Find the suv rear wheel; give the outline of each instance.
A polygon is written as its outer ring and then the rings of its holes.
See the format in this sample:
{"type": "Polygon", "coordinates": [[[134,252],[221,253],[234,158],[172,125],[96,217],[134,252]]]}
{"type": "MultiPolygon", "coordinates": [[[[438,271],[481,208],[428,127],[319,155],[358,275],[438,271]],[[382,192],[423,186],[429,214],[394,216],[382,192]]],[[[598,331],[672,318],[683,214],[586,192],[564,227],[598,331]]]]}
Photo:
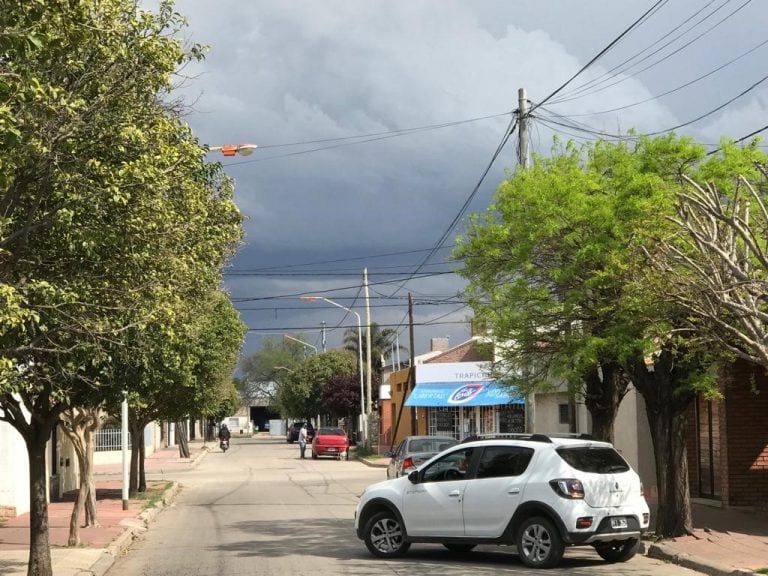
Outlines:
{"type": "Polygon", "coordinates": [[[403,527],[395,515],[387,510],[374,514],[368,521],[364,530],[364,540],[367,548],[373,555],[383,558],[392,558],[404,555],[410,547],[410,543],[405,540],[403,527]]]}
{"type": "Polygon", "coordinates": [[[625,562],[635,556],[639,548],[639,539],[629,539],[629,540],[613,542],[599,543],[594,546],[596,551],[603,559],[609,562],[625,562]]]}
{"type": "Polygon", "coordinates": [[[551,568],[558,565],[564,553],[565,546],[559,533],[550,520],[543,517],[531,517],[523,522],[519,529],[516,542],[517,551],[523,563],[530,567],[537,568],[551,568]]]}

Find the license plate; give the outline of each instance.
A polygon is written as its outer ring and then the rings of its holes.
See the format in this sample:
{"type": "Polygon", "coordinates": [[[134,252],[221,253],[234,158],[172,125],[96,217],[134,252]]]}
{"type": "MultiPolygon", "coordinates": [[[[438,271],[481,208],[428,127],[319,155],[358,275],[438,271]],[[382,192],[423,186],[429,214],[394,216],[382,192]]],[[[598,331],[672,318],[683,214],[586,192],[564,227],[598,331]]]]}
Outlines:
{"type": "Polygon", "coordinates": [[[626,529],[628,525],[627,523],[627,519],[622,517],[611,518],[611,529],[626,529]]]}
{"type": "Polygon", "coordinates": [[[336,452],[337,450],[338,449],[334,447],[330,447],[326,450],[329,452],[336,452]]]}

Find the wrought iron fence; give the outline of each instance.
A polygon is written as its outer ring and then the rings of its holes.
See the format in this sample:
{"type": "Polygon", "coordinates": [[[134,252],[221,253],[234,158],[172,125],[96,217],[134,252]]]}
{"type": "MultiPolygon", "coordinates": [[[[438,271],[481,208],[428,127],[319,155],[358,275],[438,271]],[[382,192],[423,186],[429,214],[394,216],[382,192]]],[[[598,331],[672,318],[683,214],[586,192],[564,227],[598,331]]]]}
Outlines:
{"type": "MultiPolygon", "coordinates": [[[[121,428],[117,427],[106,427],[101,429],[96,433],[95,452],[106,451],[122,450],[121,428]]],[[[131,449],[131,440],[129,434],[128,439],[128,449],[131,449]]]]}

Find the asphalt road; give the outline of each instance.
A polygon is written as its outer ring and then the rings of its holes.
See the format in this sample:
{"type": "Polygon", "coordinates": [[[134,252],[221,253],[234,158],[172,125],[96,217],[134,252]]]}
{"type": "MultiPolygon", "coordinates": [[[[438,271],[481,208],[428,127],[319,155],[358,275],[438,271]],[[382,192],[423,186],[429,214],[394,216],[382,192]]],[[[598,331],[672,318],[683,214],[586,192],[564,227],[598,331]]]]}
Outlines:
{"type": "MultiPolygon", "coordinates": [[[[457,557],[438,545],[415,544],[404,558],[392,562],[373,558],[354,534],[354,511],[358,496],[366,485],[385,478],[385,469],[369,467],[358,461],[298,459],[298,447],[278,440],[232,438],[232,448],[225,454],[217,450],[205,456],[196,468],[176,475],[184,488],[174,504],[158,516],[147,532],[109,571],[107,576],[257,576],[265,575],[310,576],[419,574],[449,576],[456,575],[531,574],[531,570],[523,566],[512,548],[480,547],[468,555],[457,557]]],[[[561,568],[541,573],[581,575],[693,576],[695,572],[645,557],[638,557],[625,564],[606,564],[588,547],[567,550],[561,568]]]]}

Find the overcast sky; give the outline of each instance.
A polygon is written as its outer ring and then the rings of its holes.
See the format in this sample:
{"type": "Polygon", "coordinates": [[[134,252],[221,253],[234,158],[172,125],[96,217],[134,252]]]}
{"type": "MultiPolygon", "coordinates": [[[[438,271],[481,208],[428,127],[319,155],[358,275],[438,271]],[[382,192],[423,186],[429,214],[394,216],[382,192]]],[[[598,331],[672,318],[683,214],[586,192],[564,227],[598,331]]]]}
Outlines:
{"type": "MultiPolygon", "coordinates": [[[[449,337],[452,346],[468,339],[471,310],[461,305],[461,282],[448,255],[467,215],[451,226],[470,197],[469,212],[483,211],[506,172],[515,169],[516,135],[507,143],[477,191],[473,193],[510,123],[520,86],[534,103],[542,101],[592,59],[656,2],[621,0],[563,1],[545,0],[315,0],[216,2],[181,0],[175,6],[190,21],[184,37],[211,47],[205,62],[184,70],[190,77],[182,89],[191,109],[188,120],[203,144],[256,143],[259,147],[252,156],[221,159],[236,182],[236,199],[246,218],[246,240],[226,273],[226,286],[249,328],[244,355],[257,350],[265,338],[290,334],[322,349],[321,328],[325,322],[328,349],[339,345],[344,327],[357,326],[356,317],[326,303],[301,301],[301,295],[321,295],[358,312],[366,323],[361,272],[368,268],[372,321],[399,329],[401,344],[408,346],[407,295],[414,298],[415,352],[428,351],[431,337],[449,337]]],[[[556,128],[562,138],[594,138],[580,128],[617,134],[633,128],[643,133],[664,131],[702,116],[753,87],[722,110],[677,130],[714,145],[722,135],[736,139],[768,124],[768,81],[758,84],[768,72],[768,11],[761,0],[677,0],[667,2],[539,110],[531,131],[532,150],[547,154],[556,128]]]]}

